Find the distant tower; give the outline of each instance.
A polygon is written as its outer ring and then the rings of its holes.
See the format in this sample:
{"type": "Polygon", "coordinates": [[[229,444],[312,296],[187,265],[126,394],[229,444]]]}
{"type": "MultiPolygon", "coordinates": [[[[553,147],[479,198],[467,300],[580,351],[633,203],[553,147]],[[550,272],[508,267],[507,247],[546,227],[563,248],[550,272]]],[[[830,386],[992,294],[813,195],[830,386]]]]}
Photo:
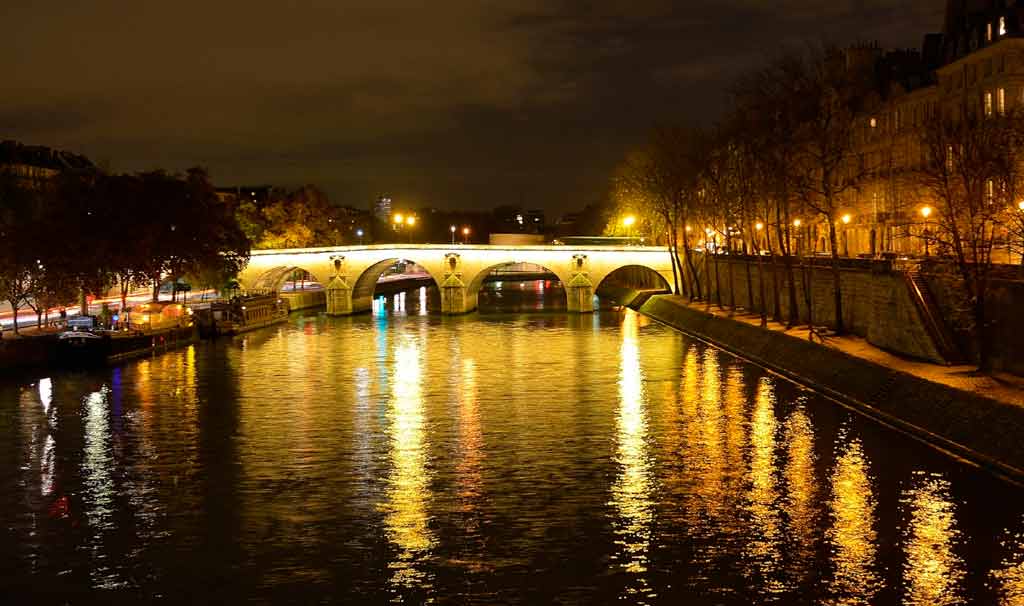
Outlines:
{"type": "Polygon", "coordinates": [[[379,220],[387,223],[390,219],[392,208],[392,202],[390,196],[382,195],[375,201],[373,211],[374,216],[379,220]]]}

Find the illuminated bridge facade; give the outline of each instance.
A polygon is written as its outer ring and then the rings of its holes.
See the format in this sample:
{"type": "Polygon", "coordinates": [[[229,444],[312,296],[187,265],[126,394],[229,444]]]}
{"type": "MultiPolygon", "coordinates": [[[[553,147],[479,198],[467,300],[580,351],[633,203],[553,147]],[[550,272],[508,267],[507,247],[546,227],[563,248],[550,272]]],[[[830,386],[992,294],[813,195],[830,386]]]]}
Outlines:
{"type": "Polygon", "coordinates": [[[298,269],[307,271],[326,288],[327,313],[341,316],[371,309],[377,280],[391,266],[400,261],[412,262],[426,270],[437,285],[440,295],[440,311],[449,315],[475,311],[479,293],[488,274],[493,270],[514,264],[527,263],[541,266],[557,276],[565,288],[569,311],[588,312],[593,310],[593,296],[605,281],[628,287],[670,289],[673,283],[671,259],[665,247],[577,246],[517,246],[374,245],[253,251],[249,264],[240,276],[241,285],[248,290],[280,290],[287,279],[298,269]]]}

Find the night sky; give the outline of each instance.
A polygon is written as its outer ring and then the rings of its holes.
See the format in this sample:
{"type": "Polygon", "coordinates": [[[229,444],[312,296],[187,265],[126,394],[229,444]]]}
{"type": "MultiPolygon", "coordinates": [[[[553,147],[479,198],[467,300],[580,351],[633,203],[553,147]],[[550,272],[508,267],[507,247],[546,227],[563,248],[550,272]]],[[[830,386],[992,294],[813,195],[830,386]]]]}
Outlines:
{"type": "Polygon", "coordinates": [[[729,82],[788,43],[824,40],[841,43],[876,39],[885,47],[919,47],[922,34],[941,29],[943,0],[715,0],[535,1],[347,2],[343,0],[63,2],[0,1],[0,70],[0,137],[81,152],[116,172],[206,165],[219,185],[314,183],[329,193],[333,202],[366,208],[376,194],[388,192],[401,207],[488,208],[504,203],[544,208],[554,215],[580,208],[603,195],[612,166],[655,124],[709,123],[726,103],[729,82]]]}

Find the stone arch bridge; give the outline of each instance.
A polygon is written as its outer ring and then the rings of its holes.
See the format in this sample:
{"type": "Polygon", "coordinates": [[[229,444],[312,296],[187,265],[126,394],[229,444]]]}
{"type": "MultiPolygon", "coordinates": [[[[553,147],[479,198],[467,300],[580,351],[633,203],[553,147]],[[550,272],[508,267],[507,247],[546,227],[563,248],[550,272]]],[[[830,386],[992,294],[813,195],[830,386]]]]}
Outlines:
{"type": "Polygon", "coordinates": [[[652,287],[651,278],[669,290],[673,282],[671,259],[665,247],[587,246],[565,246],[417,245],[411,244],[328,247],[300,249],[254,250],[250,262],[238,278],[246,290],[261,289],[279,291],[290,274],[299,269],[307,271],[326,288],[327,313],[334,315],[343,315],[370,310],[377,280],[389,266],[399,261],[412,262],[424,268],[436,283],[441,295],[441,312],[448,314],[468,313],[476,309],[478,295],[486,276],[493,270],[510,264],[529,263],[542,266],[557,276],[565,288],[570,312],[592,312],[592,297],[603,281],[614,273],[626,277],[626,286],[630,285],[629,276],[634,276],[633,287],[652,287]]]}

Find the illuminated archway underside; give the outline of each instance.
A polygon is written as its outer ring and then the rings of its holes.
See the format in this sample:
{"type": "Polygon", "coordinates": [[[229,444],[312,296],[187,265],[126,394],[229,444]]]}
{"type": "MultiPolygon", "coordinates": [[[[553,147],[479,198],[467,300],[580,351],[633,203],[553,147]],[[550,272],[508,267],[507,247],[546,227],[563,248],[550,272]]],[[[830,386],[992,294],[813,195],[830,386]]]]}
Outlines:
{"type": "Polygon", "coordinates": [[[323,284],[322,280],[318,273],[299,266],[293,266],[281,265],[283,266],[271,267],[259,275],[250,283],[242,282],[242,284],[247,290],[254,291],[269,291],[280,292],[284,284],[288,281],[288,277],[298,270],[306,271],[312,277],[313,281],[323,284]]]}
{"type": "Polygon", "coordinates": [[[671,284],[672,268],[667,248],[661,247],[584,246],[482,246],[416,245],[374,245],[362,246],[253,251],[248,265],[239,277],[244,288],[280,288],[289,272],[297,268],[307,269],[326,289],[328,314],[341,315],[369,310],[372,304],[373,286],[386,267],[400,259],[420,265],[433,279],[441,294],[441,312],[449,314],[467,313],[476,309],[479,291],[487,274],[495,268],[516,263],[531,263],[548,269],[562,281],[566,291],[569,312],[593,312],[593,298],[597,285],[618,269],[637,266],[658,274],[666,285],[671,284]]]}

